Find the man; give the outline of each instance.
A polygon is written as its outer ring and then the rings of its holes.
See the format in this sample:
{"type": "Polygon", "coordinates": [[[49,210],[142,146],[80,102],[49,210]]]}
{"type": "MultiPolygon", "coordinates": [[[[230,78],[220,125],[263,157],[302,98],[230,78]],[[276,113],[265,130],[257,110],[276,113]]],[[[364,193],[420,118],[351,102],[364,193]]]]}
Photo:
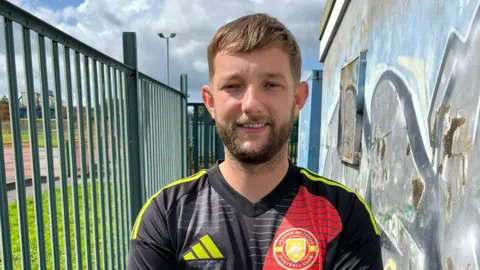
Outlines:
{"type": "Polygon", "coordinates": [[[128,268],[133,269],[382,269],[379,233],[372,215],[366,203],[352,191],[340,184],[293,165],[288,158],[288,140],[294,120],[305,103],[308,96],[308,83],[300,82],[301,68],[300,51],[295,39],[286,27],[276,19],[264,14],[255,14],[240,18],[220,28],[210,43],[208,49],[209,85],[202,88],[202,97],[205,105],[215,122],[218,133],[225,146],[225,160],[208,169],[168,185],[148,200],[138,216],[132,232],[128,268]]]}

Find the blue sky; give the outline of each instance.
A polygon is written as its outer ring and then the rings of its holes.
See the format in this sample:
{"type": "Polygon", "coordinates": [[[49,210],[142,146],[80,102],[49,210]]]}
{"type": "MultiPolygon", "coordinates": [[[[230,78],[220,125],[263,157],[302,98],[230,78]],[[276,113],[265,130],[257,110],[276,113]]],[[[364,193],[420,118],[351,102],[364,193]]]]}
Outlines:
{"type": "Polygon", "coordinates": [[[55,10],[59,10],[64,8],[68,6],[78,7],[79,5],[85,1],[81,0],[41,0],[43,1],[38,1],[40,4],[51,9],[55,10]]]}

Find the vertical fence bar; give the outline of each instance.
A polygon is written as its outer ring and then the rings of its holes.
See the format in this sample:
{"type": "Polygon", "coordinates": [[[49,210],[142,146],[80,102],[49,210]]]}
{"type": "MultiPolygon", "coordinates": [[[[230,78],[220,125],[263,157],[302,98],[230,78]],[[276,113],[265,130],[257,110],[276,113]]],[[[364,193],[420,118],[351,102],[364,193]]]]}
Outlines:
{"type": "Polygon", "coordinates": [[[215,139],[216,149],[215,147],[216,160],[224,159],[224,150],[222,142],[217,131],[215,129],[215,139]]]}
{"type": "Polygon", "coordinates": [[[149,159],[148,162],[149,166],[148,170],[150,174],[148,178],[149,191],[151,194],[156,187],[155,184],[157,179],[159,178],[158,174],[158,166],[157,162],[159,153],[156,148],[157,143],[160,139],[157,135],[157,115],[160,108],[156,103],[156,99],[158,94],[158,90],[154,85],[149,93],[149,96],[147,105],[147,109],[149,134],[151,138],[149,141],[150,149],[150,154],[147,159],[149,159]]]}
{"type": "MultiPolygon", "coordinates": [[[[150,142],[152,143],[149,148],[151,148],[151,156],[147,157],[147,159],[151,157],[151,163],[152,167],[148,169],[151,173],[149,180],[150,194],[154,193],[157,188],[157,183],[159,178],[158,171],[158,162],[160,153],[157,148],[160,139],[162,138],[157,137],[158,119],[158,113],[153,113],[152,115],[147,116],[148,118],[149,127],[151,130],[152,136],[154,139],[150,142]]],[[[157,103],[158,93],[158,89],[156,89],[156,86],[152,86],[150,90],[150,96],[149,101],[147,104],[154,108],[156,108],[157,112],[160,108],[157,103]]]]}
{"type": "MultiPolygon", "coordinates": [[[[108,120],[110,116],[108,112],[108,94],[107,94],[109,85],[110,85],[109,73],[107,70],[107,75],[105,75],[105,70],[110,68],[102,63],[101,73],[103,85],[102,90],[101,96],[102,100],[103,124],[103,134],[105,146],[104,153],[104,163],[106,175],[105,179],[106,181],[106,202],[107,214],[108,236],[109,250],[107,251],[109,259],[109,263],[113,269],[115,264],[114,260],[113,247],[113,221],[111,199],[111,191],[110,187],[111,183],[110,179],[111,175],[111,168],[109,159],[110,153],[110,149],[112,146],[109,142],[109,129],[112,129],[108,125],[108,120]]],[[[106,241],[107,237],[104,238],[106,241]]]]}
{"type": "Polygon", "coordinates": [[[144,152],[145,148],[145,143],[144,132],[145,128],[144,107],[145,107],[144,100],[144,86],[145,82],[140,78],[139,79],[138,99],[139,105],[139,120],[138,118],[139,128],[138,132],[139,134],[139,142],[140,146],[139,148],[140,158],[140,162],[139,167],[140,165],[141,176],[144,180],[143,187],[141,191],[144,198],[148,198],[148,191],[149,185],[147,177],[146,179],[145,154],[144,152]]]}
{"type": "Polygon", "coordinates": [[[114,96],[115,119],[115,123],[116,143],[117,147],[115,148],[116,152],[117,171],[118,181],[117,180],[118,190],[117,188],[118,193],[117,198],[119,211],[117,216],[119,221],[117,225],[117,228],[120,235],[118,239],[118,248],[117,253],[120,254],[120,266],[119,264],[120,269],[126,269],[126,264],[125,260],[126,256],[124,252],[125,250],[125,242],[124,240],[126,231],[124,229],[125,219],[123,215],[124,211],[123,184],[122,156],[122,149],[124,145],[122,141],[122,128],[120,118],[121,118],[120,111],[120,105],[119,101],[120,97],[119,93],[119,89],[121,85],[121,72],[116,70],[115,71],[114,76],[114,80],[115,84],[113,96],[114,96]]]}
{"type": "Polygon", "coordinates": [[[55,105],[57,133],[57,137],[59,149],[60,161],[61,166],[60,167],[61,195],[62,205],[63,227],[64,242],[65,264],[65,269],[72,269],[72,261],[70,237],[70,229],[69,214],[70,214],[68,201],[67,182],[68,181],[67,177],[66,166],[68,166],[66,160],[63,116],[63,112],[60,77],[60,63],[58,46],[57,42],[52,41],[52,62],[54,79],[55,99],[55,105]]]}
{"type": "MultiPolygon", "coordinates": [[[[123,71],[120,75],[120,98],[119,106],[120,104],[121,134],[122,148],[121,154],[123,182],[124,187],[122,192],[123,204],[124,209],[122,211],[123,214],[122,219],[124,220],[123,224],[124,230],[124,241],[123,245],[124,259],[125,261],[127,259],[128,255],[127,251],[128,247],[128,239],[127,234],[129,226],[130,225],[128,211],[129,201],[127,192],[128,188],[127,170],[126,151],[127,147],[125,129],[126,129],[125,122],[125,109],[124,104],[125,100],[124,89],[124,75],[123,71]]],[[[125,269],[126,267],[126,261],[125,262],[125,269]]]]}
{"type": "MultiPolygon", "coordinates": [[[[180,115],[181,123],[181,134],[180,138],[181,142],[181,158],[180,156],[181,164],[181,178],[185,178],[185,162],[184,158],[185,158],[187,149],[185,141],[186,141],[187,133],[186,134],[187,129],[186,120],[185,116],[187,111],[185,107],[186,105],[183,98],[180,98],[180,105],[181,111],[180,115]]],[[[185,95],[184,83],[183,78],[183,73],[180,77],[180,89],[181,93],[185,95]]]]}
{"type": "Polygon", "coordinates": [[[146,198],[150,197],[152,193],[152,180],[150,177],[150,172],[153,168],[150,165],[150,161],[148,156],[149,152],[149,148],[150,148],[148,144],[150,123],[149,121],[150,119],[148,113],[148,106],[150,102],[149,95],[149,83],[145,80],[141,80],[141,110],[142,128],[141,133],[142,131],[141,139],[142,137],[142,151],[143,155],[142,164],[144,172],[145,186],[145,192],[146,198]]]}
{"type": "MultiPolygon", "coordinates": [[[[172,127],[169,124],[169,119],[168,112],[169,108],[168,104],[167,93],[169,91],[167,87],[164,87],[161,93],[158,98],[158,103],[163,109],[163,113],[157,117],[159,117],[159,123],[161,120],[161,124],[159,127],[162,133],[161,137],[162,139],[159,150],[164,153],[160,164],[165,164],[166,166],[164,176],[163,178],[159,180],[159,185],[163,184],[167,181],[171,181],[170,176],[171,167],[167,154],[166,156],[167,151],[169,152],[173,151],[169,148],[173,146],[172,142],[168,140],[169,135],[168,129],[172,127]]],[[[172,131],[169,132],[172,133],[172,131]]]]}
{"type": "MultiPolygon", "coordinates": [[[[103,166],[104,157],[103,144],[102,140],[104,134],[102,131],[103,125],[101,124],[105,122],[103,109],[103,98],[100,105],[99,88],[98,73],[97,62],[93,59],[94,90],[94,99],[95,121],[96,140],[97,144],[98,170],[98,178],[100,193],[100,216],[102,243],[102,253],[103,269],[108,269],[107,246],[107,231],[106,227],[107,219],[105,212],[105,198],[104,183],[106,175],[103,166]]],[[[101,63],[99,63],[101,75],[101,81],[100,81],[102,93],[104,92],[104,77],[102,72],[103,68],[101,63]]]]}
{"type": "MultiPolygon", "coordinates": [[[[171,93],[169,88],[166,88],[164,95],[164,102],[166,108],[164,118],[166,123],[165,126],[165,130],[176,130],[173,132],[165,132],[165,138],[166,142],[169,142],[170,142],[170,146],[166,143],[164,149],[169,149],[169,148],[173,149],[168,151],[173,151],[175,150],[175,146],[173,138],[171,134],[177,131],[172,123],[173,118],[171,112],[171,93]]],[[[168,169],[167,171],[168,175],[165,179],[166,181],[170,181],[175,180],[172,177],[175,164],[174,164],[170,161],[173,159],[166,159],[164,164],[167,164],[168,169]]]]}
{"type": "MultiPolygon", "coordinates": [[[[182,131],[177,129],[178,123],[175,122],[177,116],[179,112],[171,107],[174,104],[173,99],[173,94],[170,88],[166,93],[166,98],[167,110],[166,119],[168,122],[168,126],[167,124],[168,129],[172,129],[176,132],[167,132],[168,137],[168,141],[172,142],[172,146],[166,146],[167,148],[171,148],[175,156],[174,157],[178,154],[177,144],[177,140],[176,140],[178,136],[173,136],[171,135],[182,131]]],[[[169,172],[170,174],[166,181],[173,181],[178,176],[175,174],[178,162],[172,162],[178,159],[174,158],[168,160],[168,167],[170,168],[169,172]]]]}
{"type": "Polygon", "coordinates": [[[158,182],[161,177],[159,174],[160,172],[160,164],[159,162],[161,158],[161,153],[158,148],[161,138],[158,133],[159,123],[158,124],[159,116],[160,104],[158,104],[158,98],[161,90],[157,85],[153,85],[151,93],[152,98],[150,104],[152,108],[154,108],[151,112],[150,120],[152,132],[152,143],[151,145],[152,149],[152,153],[151,157],[153,166],[152,169],[153,178],[152,176],[152,192],[154,193],[158,188],[158,182]]]}
{"type": "Polygon", "coordinates": [[[189,137],[190,131],[189,133],[190,125],[190,118],[188,112],[188,99],[189,95],[188,88],[188,76],[187,74],[183,74],[183,83],[184,87],[182,91],[184,95],[183,99],[184,107],[185,129],[185,157],[183,160],[184,164],[185,162],[184,169],[184,176],[182,177],[187,177],[188,175],[188,155],[190,147],[190,141],[189,137]]]}
{"type": "MultiPolygon", "coordinates": [[[[165,130],[167,126],[167,118],[166,113],[167,107],[165,103],[164,104],[166,88],[162,86],[162,90],[157,94],[156,99],[156,107],[161,107],[161,113],[157,115],[157,130],[159,133],[159,138],[161,138],[157,144],[157,153],[159,153],[159,161],[157,161],[157,164],[165,164],[166,160],[165,156],[166,152],[165,150],[166,134],[165,130]]],[[[163,171],[162,169],[163,176],[159,177],[159,181],[165,181],[168,177],[168,173],[169,169],[166,165],[163,171]]]]}
{"type": "Polygon", "coordinates": [[[91,270],[92,266],[91,249],[89,209],[88,207],[89,203],[88,196],[87,179],[86,156],[85,133],[84,129],[85,125],[84,120],[83,95],[80,59],[80,55],[79,52],[75,52],[75,62],[77,98],[77,117],[79,133],[79,145],[80,153],[81,173],[82,187],[83,195],[82,193],[83,201],[84,226],[86,257],[86,269],[91,270]]]}
{"type": "Polygon", "coordinates": [[[27,213],[26,204],[25,181],[22,146],[22,142],[17,138],[21,138],[21,133],[19,121],[18,91],[16,74],[15,53],[14,45],[13,24],[11,20],[4,18],[4,29],[6,53],[5,55],[7,71],[9,95],[9,110],[11,123],[12,137],[16,138],[13,142],[15,162],[15,184],[18,208],[18,215],[20,234],[22,264],[22,268],[27,270],[31,269],[30,258],[30,251],[27,213]]]}
{"type": "Polygon", "coordinates": [[[117,77],[111,72],[115,73],[115,69],[108,67],[109,90],[108,91],[108,104],[110,127],[111,155],[111,166],[112,174],[113,202],[109,203],[114,206],[113,212],[115,223],[114,221],[115,229],[115,235],[114,239],[115,245],[111,249],[117,252],[114,252],[115,263],[116,269],[120,268],[119,243],[119,226],[120,222],[118,214],[118,197],[117,190],[118,186],[117,169],[117,152],[116,133],[115,118],[116,120],[115,112],[113,94],[113,90],[116,86],[115,78],[117,77]]]}
{"type": "Polygon", "coordinates": [[[3,133],[2,128],[1,117],[0,119],[0,233],[1,237],[0,238],[2,242],[0,258],[1,260],[1,268],[5,270],[13,270],[12,249],[11,243],[10,228],[10,223],[8,209],[8,199],[6,181],[5,161],[4,156],[3,133]]]}
{"type": "Polygon", "coordinates": [[[60,269],[60,258],[58,234],[58,225],[57,216],[56,197],[54,172],[52,139],[51,124],[51,120],[49,104],[49,94],[47,71],[45,43],[44,35],[38,34],[39,65],[39,67],[41,78],[42,102],[43,127],[45,134],[45,138],[44,138],[47,162],[47,171],[48,191],[50,215],[50,229],[53,263],[54,269],[60,269]]]}
{"type": "Polygon", "coordinates": [[[67,100],[68,124],[69,128],[68,130],[70,149],[70,165],[71,171],[72,191],[74,214],[74,224],[75,228],[74,233],[75,238],[76,260],[76,269],[82,269],[81,235],[80,220],[79,195],[78,192],[78,178],[77,173],[76,152],[75,127],[75,117],[73,109],[73,94],[71,74],[70,49],[65,45],[64,50],[65,68],[67,100]]]}
{"type": "Polygon", "coordinates": [[[190,107],[187,101],[186,109],[187,107],[186,122],[186,127],[187,125],[186,131],[187,143],[186,141],[187,148],[186,165],[187,173],[186,171],[186,176],[188,176],[192,174],[193,166],[193,139],[191,135],[192,133],[193,127],[191,126],[193,121],[192,120],[188,112],[190,107]]]}
{"type": "MultiPolygon", "coordinates": [[[[92,202],[92,206],[93,218],[92,216],[93,226],[94,254],[93,258],[94,264],[94,268],[98,270],[100,269],[100,259],[99,248],[98,216],[97,197],[97,191],[96,187],[98,180],[98,168],[95,167],[101,164],[95,162],[93,128],[92,117],[93,119],[92,110],[91,92],[90,69],[90,60],[88,56],[84,56],[84,63],[85,81],[84,81],[86,93],[86,112],[87,124],[89,159],[89,175],[91,183],[92,202]]],[[[98,120],[96,116],[95,118],[96,122],[98,120]]]]}
{"type": "Polygon", "coordinates": [[[199,112],[198,107],[197,105],[192,105],[194,106],[193,125],[193,156],[194,168],[194,172],[197,172],[199,169],[199,134],[198,130],[199,122],[198,116],[199,112]]]}
{"type": "Polygon", "coordinates": [[[153,94],[152,103],[153,107],[157,108],[156,112],[153,116],[153,130],[155,139],[153,143],[152,147],[154,151],[153,161],[155,165],[155,169],[154,172],[155,176],[154,178],[155,188],[157,188],[157,184],[159,180],[164,178],[163,174],[167,168],[163,168],[163,170],[159,170],[158,165],[163,159],[163,153],[159,148],[162,143],[164,139],[161,134],[159,129],[161,126],[159,123],[159,116],[163,116],[163,106],[159,102],[159,97],[163,91],[159,86],[153,94]]]}
{"type": "Polygon", "coordinates": [[[152,133],[153,138],[151,148],[152,146],[152,160],[153,166],[152,171],[153,175],[152,180],[152,192],[158,189],[158,181],[162,178],[160,174],[159,162],[160,162],[162,155],[158,148],[160,144],[162,139],[158,131],[159,125],[158,120],[159,122],[159,117],[161,110],[161,106],[158,102],[158,98],[160,94],[161,90],[157,85],[152,90],[151,106],[156,109],[154,113],[152,109],[151,123],[152,133]]]}
{"type": "Polygon", "coordinates": [[[30,151],[32,166],[32,180],[34,192],[34,199],[36,231],[37,249],[40,269],[46,269],[45,236],[43,217],[43,211],[41,187],[40,170],[38,147],[38,138],[36,120],[36,112],[33,77],[32,55],[30,35],[30,31],[27,27],[22,27],[23,39],[23,53],[25,77],[26,82],[28,105],[27,107],[30,151]]]}
{"type": "Polygon", "coordinates": [[[147,198],[149,197],[149,185],[148,180],[146,177],[147,169],[145,165],[145,131],[146,122],[145,119],[145,84],[144,80],[140,79],[140,88],[138,92],[138,99],[140,105],[139,110],[139,119],[138,121],[140,126],[138,131],[139,135],[140,149],[139,147],[140,155],[140,160],[141,176],[144,181],[144,185],[141,192],[144,197],[147,198]]]}
{"type": "MultiPolygon", "coordinates": [[[[187,108],[186,110],[187,102],[182,98],[180,98],[181,110],[181,164],[182,172],[181,176],[182,178],[186,177],[186,167],[185,157],[187,154],[187,146],[186,141],[188,141],[188,139],[186,140],[188,132],[187,131],[187,126],[188,126],[186,122],[187,108]]],[[[181,93],[185,96],[186,99],[186,94],[184,82],[184,74],[181,74],[180,79],[180,89],[181,93]]]]}
{"type": "Polygon", "coordinates": [[[160,164],[164,164],[164,160],[165,154],[163,147],[165,140],[163,133],[163,127],[165,126],[161,121],[163,120],[165,107],[162,103],[162,95],[164,91],[163,87],[158,87],[155,92],[153,102],[154,107],[158,108],[155,114],[153,119],[155,135],[156,140],[154,141],[155,157],[154,155],[155,169],[155,175],[154,179],[155,189],[159,190],[159,184],[165,177],[165,173],[167,170],[166,165],[164,168],[160,168],[160,164]]]}
{"type": "MultiPolygon", "coordinates": [[[[146,166],[150,166],[147,164],[151,164],[151,167],[146,169],[152,174],[146,180],[149,184],[149,197],[155,193],[156,188],[156,184],[158,176],[155,174],[158,170],[158,164],[156,161],[156,155],[159,154],[156,150],[155,147],[156,140],[152,140],[152,144],[149,144],[149,132],[146,132],[144,136],[145,136],[145,142],[144,144],[149,151],[150,151],[146,153],[145,162],[146,166]]],[[[156,95],[155,91],[155,87],[152,83],[148,82],[146,83],[147,87],[145,92],[146,94],[145,111],[145,115],[144,115],[146,123],[145,128],[152,130],[152,137],[156,138],[154,135],[154,131],[156,124],[156,114],[149,115],[149,107],[160,108],[156,106],[155,99],[156,95]],[[147,95],[149,97],[147,100],[147,95]]]]}
{"type": "MultiPolygon", "coordinates": [[[[142,192],[143,180],[140,173],[140,158],[138,128],[139,130],[138,121],[138,86],[137,51],[136,37],[135,33],[130,32],[123,34],[123,41],[124,63],[134,68],[133,73],[128,75],[126,82],[126,105],[127,125],[128,147],[129,180],[130,194],[130,213],[131,217],[137,216],[143,204],[142,192]]],[[[133,223],[135,219],[131,218],[131,223],[133,223]]],[[[132,228],[135,224],[131,224],[132,228]]]]}
{"type": "Polygon", "coordinates": [[[162,178],[158,174],[158,161],[160,157],[161,153],[158,151],[157,147],[161,139],[158,135],[157,128],[158,128],[157,117],[161,109],[157,104],[157,100],[159,92],[154,85],[150,93],[149,104],[152,109],[152,113],[149,118],[149,127],[151,131],[151,136],[152,138],[150,147],[151,149],[151,161],[150,159],[151,168],[148,170],[152,173],[148,181],[151,194],[157,188],[156,183],[159,178],[162,178]],[[155,113],[153,113],[153,110],[155,110],[155,113]]]}
{"type": "Polygon", "coordinates": [[[204,138],[203,136],[204,142],[204,164],[204,168],[208,168],[209,166],[209,142],[210,138],[209,134],[210,124],[210,119],[208,111],[207,112],[206,107],[202,107],[204,108],[203,112],[204,132],[204,138]]]}
{"type": "MultiPolygon", "coordinates": [[[[175,130],[175,132],[171,132],[167,133],[170,137],[171,141],[173,141],[173,149],[175,156],[179,154],[178,143],[178,136],[172,136],[173,134],[180,133],[182,129],[177,129],[182,125],[176,120],[179,113],[174,106],[175,102],[174,101],[175,97],[173,92],[171,92],[175,90],[168,90],[168,101],[167,103],[169,108],[168,113],[169,126],[175,130]]],[[[178,175],[176,173],[178,165],[178,159],[174,158],[169,160],[171,167],[170,173],[171,173],[170,177],[167,181],[171,181],[175,180],[178,175]],[[177,162],[173,161],[177,160],[177,162]]]]}
{"type": "MultiPolygon", "coordinates": [[[[172,103],[171,101],[172,114],[173,120],[172,118],[172,123],[176,128],[178,133],[183,133],[183,128],[182,126],[183,122],[182,120],[183,112],[181,104],[181,100],[176,94],[172,92],[171,95],[172,103]],[[180,109],[180,112],[177,110],[180,109]]],[[[176,165],[174,169],[174,179],[181,179],[182,171],[182,153],[183,137],[173,136],[175,143],[176,148],[175,152],[176,154],[175,159],[172,160],[172,163],[176,165]]]]}

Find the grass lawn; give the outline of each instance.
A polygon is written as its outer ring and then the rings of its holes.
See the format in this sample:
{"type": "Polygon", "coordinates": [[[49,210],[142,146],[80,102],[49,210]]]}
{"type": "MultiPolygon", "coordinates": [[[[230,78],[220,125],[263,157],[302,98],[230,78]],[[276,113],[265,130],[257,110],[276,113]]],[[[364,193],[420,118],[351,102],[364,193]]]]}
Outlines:
{"type": "MultiPolygon", "coordinates": [[[[18,213],[17,202],[9,204],[9,216],[14,269],[21,269],[21,247],[19,229],[18,213]]],[[[32,269],[39,269],[38,252],[36,242],[36,227],[34,201],[33,197],[27,198],[27,215],[29,227],[29,240],[32,269]]],[[[50,215],[48,197],[48,191],[42,192],[44,225],[45,231],[45,239],[47,266],[48,269],[53,269],[53,258],[51,240],[50,215]]],[[[65,255],[63,225],[62,204],[60,189],[56,189],[56,197],[58,232],[60,256],[60,268],[65,269],[65,255]]],[[[74,229],[74,217],[72,191],[72,187],[68,186],[68,191],[69,215],[71,250],[73,269],[76,269],[76,259],[74,229]]],[[[80,220],[83,268],[85,268],[86,260],[86,250],[84,229],[85,223],[83,216],[82,185],[78,184],[79,196],[80,220]]],[[[91,207],[91,201],[92,197],[91,190],[91,185],[89,182],[88,189],[90,231],[92,262],[94,258],[93,214],[91,207]]],[[[100,208],[99,185],[97,185],[97,193],[98,225],[100,257],[102,259],[102,241],[103,239],[100,220],[100,208]]],[[[112,220],[112,230],[115,242],[115,224],[119,224],[126,221],[120,221],[112,220]]],[[[114,260],[116,260],[116,255],[120,255],[120,252],[115,251],[116,247],[113,243],[107,243],[107,248],[114,247],[114,260]]],[[[112,215],[114,215],[114,203],[106,203],[106,207],[112,205],[112,215]]],[[[113,185],[111,189],[111,199],[113,202],[113,185]]],[[[101,264],[104,260],[100,259],[101,264]]],[[[110,264],[109,268],[114,267],[110,264]]],[[[107,210],[104,214],[107,215],[107,210]]],[[[2,268],[0,263],[0,269],[2,268]]]]}
{"type": "MultiPolygon", "coordinates": [[[[12,134],[10,133],[4,133],[2,134],[3,138],[3,144],[6,145],[12,144],[13,142],[12,134]]],[[[45,138],[44,133],[38,133],[38,147],[42,148],[45,147],[45,138]]],[[[58,143],[57,134],[54,132],[52,132],[52,145],[54,148],[58,147],[58,143]]],[[[29,133],[22,132],[22,142],[29,142],[30,140],[29,133]]]]}

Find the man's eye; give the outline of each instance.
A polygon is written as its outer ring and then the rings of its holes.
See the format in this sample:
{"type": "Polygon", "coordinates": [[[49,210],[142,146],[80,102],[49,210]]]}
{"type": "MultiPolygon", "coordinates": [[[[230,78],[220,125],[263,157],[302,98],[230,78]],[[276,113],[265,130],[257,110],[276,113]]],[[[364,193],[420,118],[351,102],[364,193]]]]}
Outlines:
{"type": "Polygon", "coordinates": [[[227,85],[226,85],[222,88],[225,89],[230,90],[237,89],[241,86],[238,84],[229,84],[227,85]]]}
{"type": "Polygon", "coordinates": [[[266,83],[265,86],[267,88],[275,88],[279,87],[279,84],[273,83],[266,83]]]}

